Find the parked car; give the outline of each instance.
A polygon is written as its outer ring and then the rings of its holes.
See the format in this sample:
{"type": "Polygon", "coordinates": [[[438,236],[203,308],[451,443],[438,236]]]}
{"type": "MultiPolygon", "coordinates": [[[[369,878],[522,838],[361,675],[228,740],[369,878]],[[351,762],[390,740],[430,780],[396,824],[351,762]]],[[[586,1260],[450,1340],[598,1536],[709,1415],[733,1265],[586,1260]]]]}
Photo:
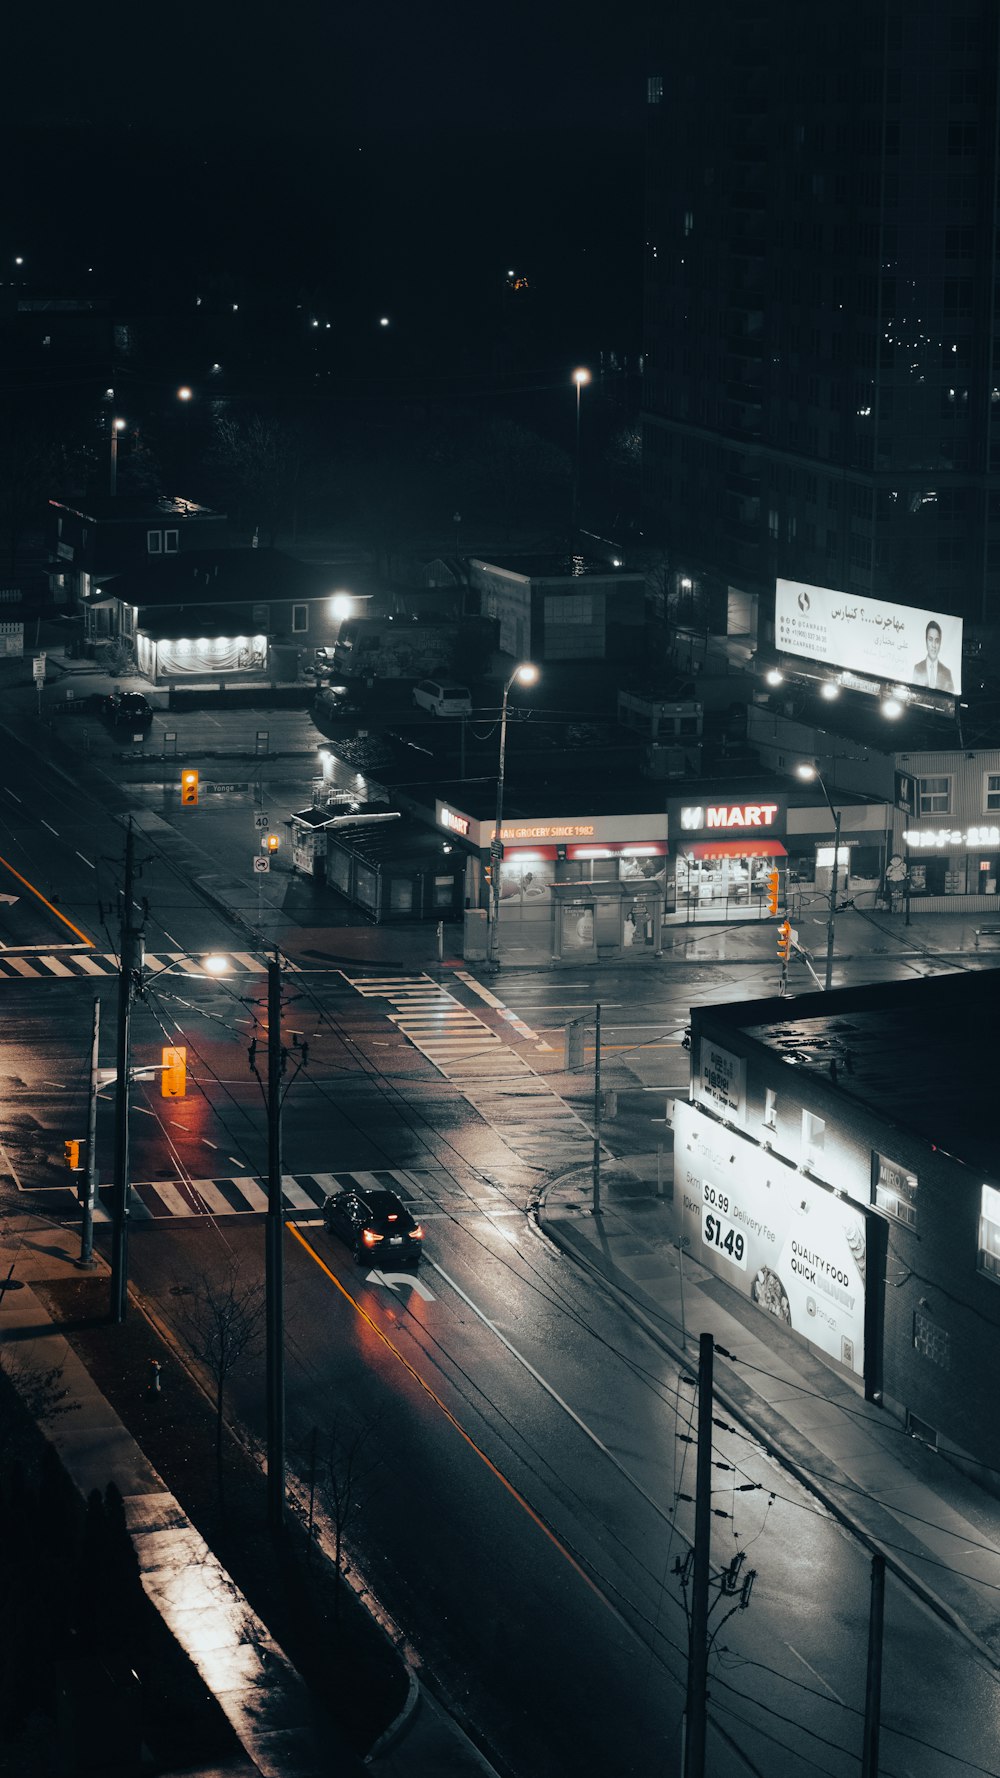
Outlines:
{"type": "Polygon", "coordinates": [[[357,1264],[406,1260],[416,1263],[420,1257],[424,1236],[423,1230],[400,1199],[388,1190],[353,1191],[347,1190],[328,1196],[324,1206],[324,1218],[327,1228],[352,1248],[357,1264]]]}
{"type": "Polygon", "coordinates": [[[370,706],[364,690],[356,685],[327,683],[318,686],[314,701],[314,710],[328,718],[345,718],[364,715],[370,706]]]}
{"type": "Polygon", "coordinates": [[[414,705],[427,710],[438,716],[455,716],[470,715],[472,711],[472,699],[468,687],[445,681],[421,680],[415,686],[412,693],[414,705]]]}
{"type": "Polygon", "coordinates": [[[153,719],[153,708],[143,694],[129,692],[123,693],[114,692],[104,699],[102,712],[106,721],[115,729],[125,729],[131,732],[148,731],[153,719]]]}

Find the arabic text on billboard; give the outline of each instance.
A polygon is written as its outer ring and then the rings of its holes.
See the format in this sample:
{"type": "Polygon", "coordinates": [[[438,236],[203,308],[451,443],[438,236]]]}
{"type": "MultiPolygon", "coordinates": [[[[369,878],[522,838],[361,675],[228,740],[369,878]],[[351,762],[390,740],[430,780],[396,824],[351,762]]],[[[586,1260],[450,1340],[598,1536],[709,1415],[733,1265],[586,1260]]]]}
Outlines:
{"type": "Polygon", "coordinates": [[[866,1260],[866,1231],[863,1211],[813,1182],[773,1154],[722,1127],[693,1104],[674,1101],[675,1156],[675,1196],[680,1198],[683,1229],[697,1258],[734,1289],[859,1376],[863,1375],[866,1260]]]}
{"type": "Polygon", "coordinates": [[[962,619],[941,612],[907,607],[782,579],[776,583],[775,642],[779,651],[898,683],[956,695],[961,693],[962,619]]]}

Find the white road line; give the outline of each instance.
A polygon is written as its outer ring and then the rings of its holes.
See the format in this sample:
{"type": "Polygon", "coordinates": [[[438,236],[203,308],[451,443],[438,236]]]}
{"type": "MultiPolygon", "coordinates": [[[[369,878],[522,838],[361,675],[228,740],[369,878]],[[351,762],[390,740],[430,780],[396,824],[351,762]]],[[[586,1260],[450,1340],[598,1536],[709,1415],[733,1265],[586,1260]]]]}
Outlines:
{"type": "Polygon", "coordinates": [[[235,1178],[232,1182],[246,1199],[253,1209],[267,1210],[268,1205],[268,1197],[254,1179],[247,1177],[235,1178]]]}
{"type": "Polygon", "coordinates": [[[17,803],[21,804],[22,800],[15,793],[5,786],[5,793],[13,799],[17,803]]]}
{"type": "Polygon", "coordinates": [[[74,972],[54,956],[46,955],[40,955],[39,960],[57,976],[64,977],[72,977],[74,972]]]}
{"type": "Polygon", "coordinates": [[[100,976],[109,980],[108,972],[95,963],[91,958],[82,955],[75,958],[75,962],[78,968],[83,970],[85,974],[100,976]]]}
{"type": "Polygon", "coordinates": [[[554,1388],[502,1333],[496,1325],[443,1269],[435,1260],[426,1261],[454,1291],[467,1306],[494,1335],[511,1355],[533,1378],[619,1472],[654,1509],[659,1517],[664,1517],[662,1505],[653,1499],[598,1436],[558,1393],[554,1388]]]}
{"type": "Polygon", "coordinates": [[[208,1146],[217,1152],[218,1150],[218,1146],[206,1138],[201,1138],[203,1144],[208,1146]]]}
{"type": "Polygon", "coordinates": [[[154,1183],[153,1189],[167,1206],[173,1215],[178,1216],[190,1217],[198,1213],[194,1209],[173,1185],[162,1181],[154,1183]]]}
{"type": "Polygon", "coordinates": [[[75,855],[79,858],[92,869],[96,869],[95,864],[79,851],[76,851],[75,855]]]}
{"type": "Polygon", "coordinates": [[[809,1662],[790,1644],[786,1642],[785,1645],[794,1656],[827,1691],[843,1706],[844,1701],[840,1696],[825,1680],[809,1662]]]}
{"type": "Polygon", "coordinates": [[[40,818],[41,824],[56,837],[60,837],[59,832],[46,821],[42,818],[40,818]]]}

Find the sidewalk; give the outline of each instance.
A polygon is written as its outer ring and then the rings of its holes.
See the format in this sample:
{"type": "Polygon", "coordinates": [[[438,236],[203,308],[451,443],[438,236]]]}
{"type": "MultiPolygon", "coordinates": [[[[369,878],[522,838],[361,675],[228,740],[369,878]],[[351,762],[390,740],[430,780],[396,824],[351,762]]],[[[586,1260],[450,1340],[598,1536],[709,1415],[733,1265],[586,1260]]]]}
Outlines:
{"type": "MultiPolygon", "coordinates": [[[[0,1270],[6,1278],[11,1262],[18,1287],[0,1293],[0,1343],[9,1362],[5,1368],[84,1499],[114,1483],[122,1497],[144,1590],[222,1709],[247,1757],[244,1764],[226,1763],[223,1778],[324,1778],[333,1771],[341,1778],[370,1772],[380,1778],[495,1778],[489,1765],[411,1672],[409,1696],[400,1716],[364,1761],[343,1741],[331,1742],[328,1723],[319,1735],[312,1699],[302,1679],[201,1536],[52,1319],[32,1285],[81,1276],[74,1262],[80,1245],[75,1233],[28,1214],[6,1220],[0,1235],[0,1270]],[[48,1378],[58,1376],[58,1403],[47,1418],[43,1404],[54,1399],[48,1378]]],[[[203,1767],[197,1778],[216,1778],[216,1767],[203,1767]]],[[[99,1260],[94,1275],[107,1275],[107,1267],[99,1260]]]]}
{"type": "Polygon", "coordinates": [[[993,1666],[1000,1665],[1000,1500],[980,1488],[858,1393],[777,1323],[744,1301],[677,1245],[669,1165],[663,1164],[662,1196],[657,1196],[655,1154],[607,1163],[602,1170],[601,1214],[593,1215],[591,1169],[578,1169],[548,1186],[539,1208],[540,1227],[556,1244],[607,1284],[617,1299],[678,1362],[695,1371],[700,1333],[709,1331],[734,1359],[716,1354],[714,1377],[717,1400],[868,1546],[883,1551],[887,1568],[962,1634],[993,1666]]]}

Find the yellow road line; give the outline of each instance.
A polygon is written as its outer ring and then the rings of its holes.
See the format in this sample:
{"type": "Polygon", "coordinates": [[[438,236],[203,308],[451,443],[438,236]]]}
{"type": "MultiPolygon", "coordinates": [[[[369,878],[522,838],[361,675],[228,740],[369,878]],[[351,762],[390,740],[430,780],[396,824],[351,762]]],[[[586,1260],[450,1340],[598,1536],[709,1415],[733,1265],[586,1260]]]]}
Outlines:
{"type": "MultiPolygon", "coordinates": [[[[0,856],[0,864],[7,870],[48,908],[61,922],[73,932],[87,945],[92,948],[95,941],[88,937],[42,895],[40,891],[29,881],[25,878],[7,861],[0,856]]],[[[40,945],[35,948],[43,952],[44,946],[40,945]]]]}
{"type": "Polygon", "coordinates": [[[602,1603],[618,1617],[616,1608],[524,1497],[465,1430],[452,1412],[415,1368],[403,1355],[367,1312],[344,1286],[294,1224],[286,1222],[285,1227],[306,1250],[318,1266],[353,1307],[369,1328],[396,1358],[441,1411],[462,1439],[474,1452],[602,1603]]]}

